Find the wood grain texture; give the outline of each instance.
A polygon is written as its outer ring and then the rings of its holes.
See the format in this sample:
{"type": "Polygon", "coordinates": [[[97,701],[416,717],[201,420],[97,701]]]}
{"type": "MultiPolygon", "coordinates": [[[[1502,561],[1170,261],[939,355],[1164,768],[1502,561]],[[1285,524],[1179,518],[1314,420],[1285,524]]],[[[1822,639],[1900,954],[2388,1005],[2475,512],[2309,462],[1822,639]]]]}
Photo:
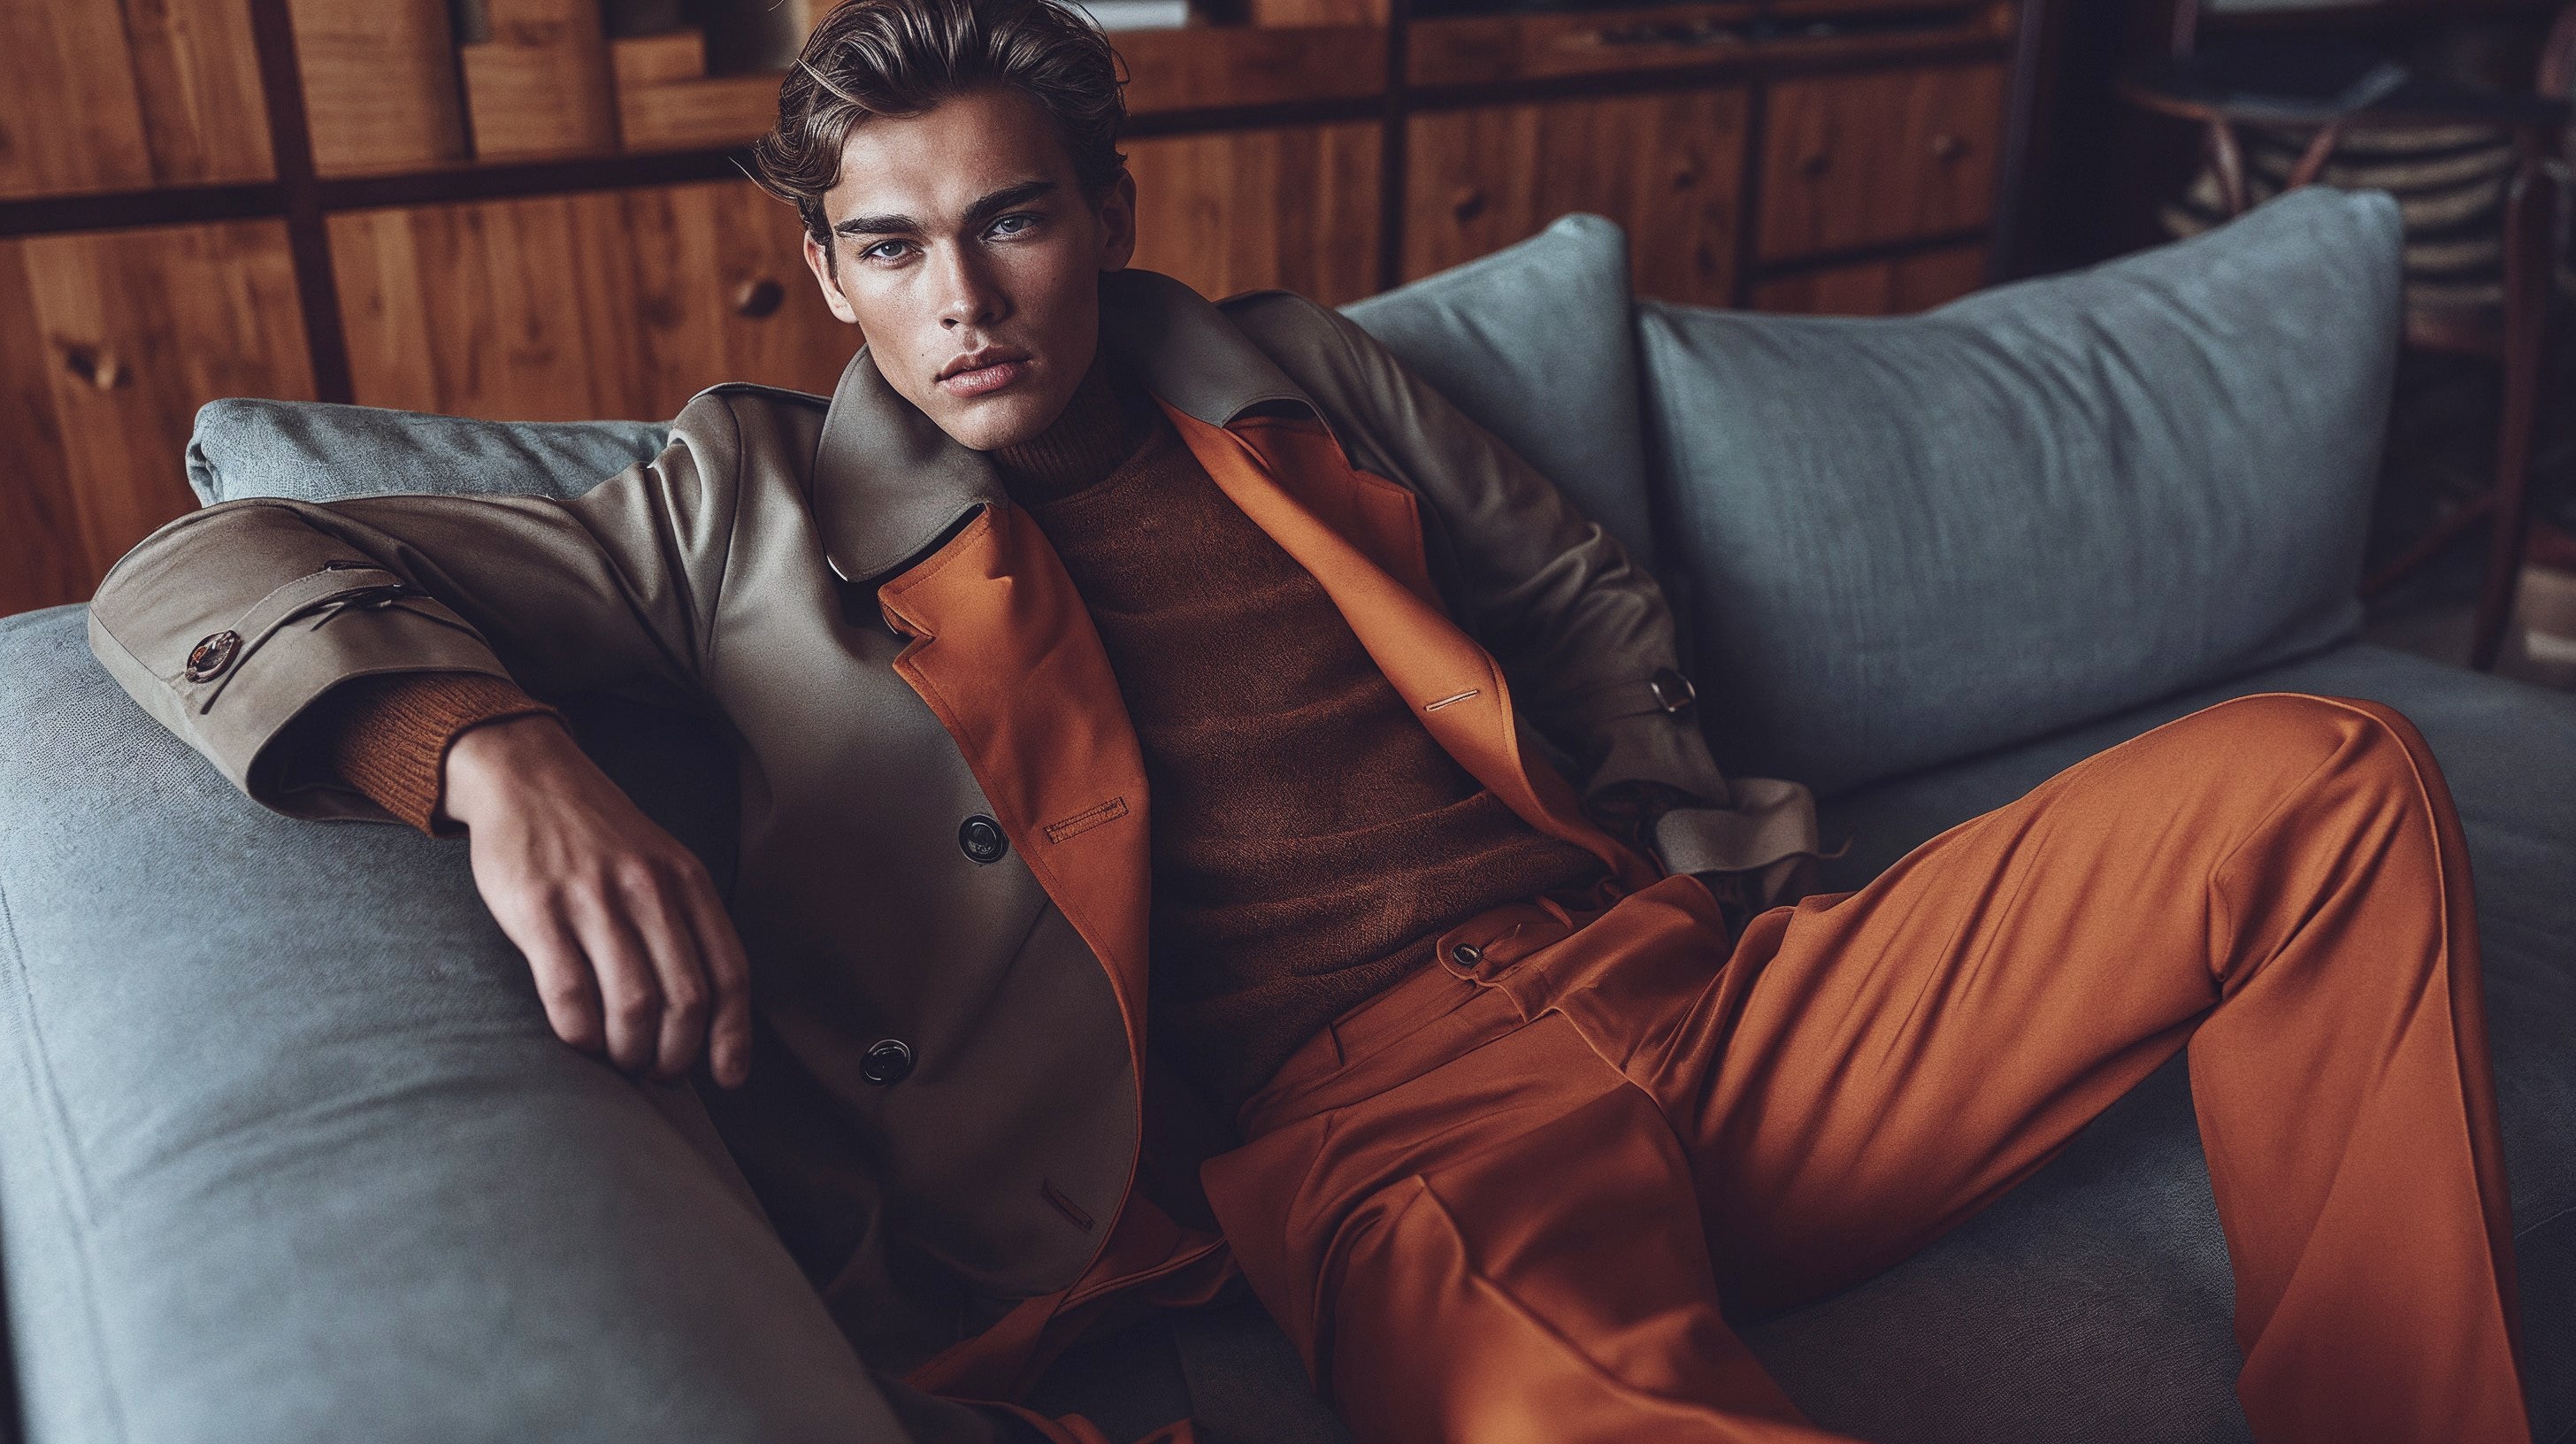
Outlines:
{"type": "Polygon", "coordinates": [[[1758,253],[1776,259],[1940,235],[1986,224],[1992,214],[2005,116],[2006,70],[2000,65],[1980,64],[1793,79],[1770,88],[1763,157],[1758,253]]]}
{"type": "Polygon", "coordinates": [[[740,379],[828,394],[860,340],[855,330],[831,317],[802,263],[795,212],[744,182],[711,183],[352,213],[332,217],[330,231],[359,403],[504,419],[670,419],[694,393],[718,382],[740,379]]]}
{"type": "Polygon", "coordinates": [[[1482,107],[1417,115],[1410,122],[1403,271],[1409,280],[1473,258],[1528,236],[1568,211],[1593,211],[1619,222],[1631,238],[1633,278],[1639,294],[1692,304],[1727,304],[1733,284],[1748,105],[1744,90],[1732,89],[1482,107]]]}
{"type": "Polygon", "coordinates": [[[619,131],[623,147],[630,151],[693,149],[747,143],[775,123],[781,75],[770,72],[709,77],[706,39],[701,31],[690,28],[661,35],[620,39],[610,42],[619,131]]]}
{"type": "Polygon", "coordinates": [[[459,47],[473,150],[478,157],[527,157],[602,153],[618,147],[617,112],[609,49],[597,0],[485,0],[491,39],[459,47]]]}
{"type": "Polygon", "coordinates": [[[1215,26],[1117,32],[1110,37],[1130,76],[1125,100],[1132,115],[1291,102],[1364,98],[1384,93],[1388,31],[1380,24],[1321,24],[1282,28],[1215,26]]]}
{"type": "Polygon", "coordinates": [[[1603,14],[1568,11],[1453,16],[1417,21],[1408,30],[1407,74],[1410,84],[1426,86],[1497,83],[1543,77],[1706,65],[1747,53],[1746,43],[1714,35],[1694,40],[1700,27],[1732,27],[1752,20],[1759,11],[1753,4],[1727,3],[1624,8],[1603,14]]]}
{"type": "Polygon", "coordinates": [[[1390,18],[1390,0],[1244,0],[1243,18],[1251,28],[1343,26],[1385,26],[1390,18]]]}
{"type": "Polygon", "coordinates": [[[0,195],[40,195],[266,179],[275,174],[245,0],[0,0],[0,195]]]}
{"type": "Polygon", "coordinates": [[[53,401],[50,375],[53,368],[27,275],[24,240],[0,240],[0,433],[11,445],[11,466],[0,482],[0,615],[77,600],[87,595],[95,582],[74,512],[65,441],[53,401]]]}
{"type": "Polygon", "coordinates": [[[288,0],[317,170],[324,175],[384,170],[461,158],[467,150],[461,83],[447,0],[288,0]]]}
{"type": "Polygon", "coordinates": [[[1356,299],[1376,290],[1381,130],[1366,121],[1134,140],[1125,146],[1138,189],[1138,249],[1134,264],[1174,275],[1212,299],[1260,287],[1284,287],[1329,305],[1356,299]]]}
{"type": "Polygon", "coordinates": [[[1863,316],[1912,314],[1980,290],[1986,283],[1987,247],[1970,245],[1765,279],[1753,290],[1753,309],[1766,312],[1863,316]]]}
{"type": "Polygon", "coordinates": [[[85,598],[108,566],[154,529],[197,505],[185,482],[184,453],[198,407],[213,399],[240,395],[310,400],[313,388],[284,228],[277,220],[250,221],[33,237],[0,248],[0,305],[23,310],[15,321],[0,321],[0,405],[11,441],[36,463],[10,478],[20,493],[0,508],[12,523],[28,517],[41,534],[30,571],[8,570],[0,610],[85,598]]]}

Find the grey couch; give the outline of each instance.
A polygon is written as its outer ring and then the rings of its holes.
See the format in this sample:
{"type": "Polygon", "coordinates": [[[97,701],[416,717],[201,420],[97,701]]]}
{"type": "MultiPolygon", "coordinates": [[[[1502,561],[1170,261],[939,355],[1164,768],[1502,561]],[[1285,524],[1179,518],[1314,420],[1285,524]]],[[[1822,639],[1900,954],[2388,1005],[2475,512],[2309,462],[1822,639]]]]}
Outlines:
{"type": "MultiPolygon", "coordinates": [[[[2362,644],[2352,595],[2397,334],[2398,217],[2386,197],[2300,191],[2216,232],[2087,273],[1997,289],[1915,320],[1762,318],[1628,302],[1623,237],[1592,216],[1351,310],[1659,567],[1685,621],[1719,757],[1737,772],[1802,777],[1824,797],[1834,887],[1857,886],[1913,844],[2144,728],[2231,695],[2282,688],[2381,699],[2415,720],[2445,766],[2470,837],[2511,1178],[2531,1406],[2541,1440],[2576,1436],[2576,700],[2362,644]]],[[[731,1170],[687,1089],[632,1086],[551,1041],[519,960],[478,904],[462,847],[391,827],[290,822],[250,804],[127,700],[88,655],[78,606],[0,618],[0,1263],[25,1437],[35,1441],[840,1439],[866,1379],[731,1170]]],[[[1834,1298],[1741,1326],[1792,1394],[1823,1423],[1882,1441],[2241,1439],[2225,1257],[2178,1059],[2103,1116],[2036,1178],[1908,1263],[1834,1298]]],[[[203,499],[423,489],[578,491],[659,444],[651,425],[505,426],[346,408],[235,400],[204,409],[188,466],[203,499]]],[[[1084,1342],[1042,1381],[1037,1403],[1088,1412],[1119,1439],[1194,1410],[1215,1441],[1341,1438],[1259,1308],[1241,1299],[1084,1342]]],[[[583,739],[659,818],[730,876],[731,773],[717,741],[669,718],[599,705],[581,710],[583,739]]]]}

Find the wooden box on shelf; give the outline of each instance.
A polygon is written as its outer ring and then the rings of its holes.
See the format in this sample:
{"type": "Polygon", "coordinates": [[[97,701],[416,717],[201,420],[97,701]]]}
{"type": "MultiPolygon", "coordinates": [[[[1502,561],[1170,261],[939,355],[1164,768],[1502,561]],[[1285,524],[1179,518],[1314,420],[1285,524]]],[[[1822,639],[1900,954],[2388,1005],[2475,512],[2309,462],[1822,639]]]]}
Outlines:
{"type": "Polygon", "coordinates": [[[456,48],[446,0],[288,0],[316,169],[325,174],[385,170],[460,159],[468,153],[456,48]]]}
{"type": "Polygon", "coordinates": [[[618,130],[608,48],[597,0],[486,0],[491,38],[459,47],[476,155],[487,157],[526,157],[601,153],[618,148],[618,130]]]}

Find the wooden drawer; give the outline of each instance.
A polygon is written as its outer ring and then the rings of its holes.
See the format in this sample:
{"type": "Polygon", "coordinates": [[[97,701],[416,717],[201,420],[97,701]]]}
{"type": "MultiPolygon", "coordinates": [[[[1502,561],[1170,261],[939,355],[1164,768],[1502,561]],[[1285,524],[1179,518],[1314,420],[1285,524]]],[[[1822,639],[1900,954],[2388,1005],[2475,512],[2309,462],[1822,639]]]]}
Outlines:
{"type": "Polygon", "coordinates": [[[1980,244],[1936,250],[1902,257],[1825,268],[1767,279],[1753,290],[1753,309],[1769,312],[1857,316],[1909,314],[1929,309],[1983,288],[1986,278],[1987,248],[1980,244]]]}
{"type": "Polygon", "coordinates": [[[737,379],[829,394],[861,337],[830,314],[801,258],[801,229],[794,210],[744,183],[731,181],[338,214],[328,224],[358,403],[500,419],[563,420],[614,417],[667,421],[697,390],[737,379]]]}
{"type": "Polygon", "coordinates": [[[1212,298],[1261,287],[1286,287],[1329,305],[1356,299],[1377,289],[1381,128],[1375,121],[1358,121],[1131,140],[1124,144],[1138,189],[1138,266],[1171,274],[1212,298]]]}
{"type": "Polygon", "coordinates": [[[1992,213],[2005,110],[2006,70],[1999,64],[1981,64],[1799,79],[1776,84],[1768,91],[1757,250],[1762,259],[1779,259],[1952,234],[1984,226],[1992,213]]]}
{"type": "Polygon", "coordinates": [[[1528,236],[1568,210],[1599,212],[1620,223],[1630,237],[1633,276],[1639,294],[1680,302],[1723,305],[1731,300],[1748,102],[1741,88],[1479,107],[1417,115],[1409,123],[1404,276],[1418,277],[1476,257],[1528,236]]]}
{"type": "Polygon", "coordinates": [[[0,434],[12,445],[12,473],[0,490],[0,613],[84,599],[110,565],[155,528],[197,506],[185,482],[183,456],[199,405],[233,395],[309,400],[313,383],[285,231],[274,219],[0,239],[0,434]]]}

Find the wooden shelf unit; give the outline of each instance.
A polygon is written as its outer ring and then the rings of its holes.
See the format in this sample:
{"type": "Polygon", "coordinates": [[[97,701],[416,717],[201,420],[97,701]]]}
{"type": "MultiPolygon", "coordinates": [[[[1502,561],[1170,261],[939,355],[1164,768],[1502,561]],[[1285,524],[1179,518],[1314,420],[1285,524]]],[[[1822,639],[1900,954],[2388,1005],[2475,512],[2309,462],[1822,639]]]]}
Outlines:
{"type": "MultiPolygon", "coordinates": [[[[743,145],[775,116],[776,75],[710,75],[694,36],[606,41],[615,150],[590,118],[575,152],[481,158],[461,67],[453,90],[464,145],[444,131],[435,86],[388,91],[421,122],[399,136],[351,133],[337,118],[368,91],[348,61],[368,0],[160,0],[166,35],[130,24],[112,47],[88,0],[39,0],[1,25],[0,127],[27,130],[73,94],[138,97],[103,121],[105,159],[84,159],[73,136],[37,168],[0,154],[0,431],[31,461],[0,492],[0,613],[76,599],[143,533],[194,506],[178,465],[196,405],[222,395],[270,395],[511,418],[666,417],[704,385],[739,378],[828,392],[856,337],[824,311],[797,256],[796,218],[742,179],[743,145]],[[187,70],[195,115],[170,115],[174,66],[187,70]],[[59,73],[32,90],[9,54],[59,73]]],[[[1133,118],[1124,148],[1141,187],[1140,264],[1172,272],[1211,295],[1275,284],[1341,303],[1509,244],[1570,209],[1600,210],[1628,227],[1640,293],[1700,304],[1803,310],[1916,310],[1982,284],[2007,237],[2030,54],[2027,0],[1744,0],[1580,12],[1411,18],[1408,0],[1330,0],[1327,24],[1117,33],[1133,118]]]]}

